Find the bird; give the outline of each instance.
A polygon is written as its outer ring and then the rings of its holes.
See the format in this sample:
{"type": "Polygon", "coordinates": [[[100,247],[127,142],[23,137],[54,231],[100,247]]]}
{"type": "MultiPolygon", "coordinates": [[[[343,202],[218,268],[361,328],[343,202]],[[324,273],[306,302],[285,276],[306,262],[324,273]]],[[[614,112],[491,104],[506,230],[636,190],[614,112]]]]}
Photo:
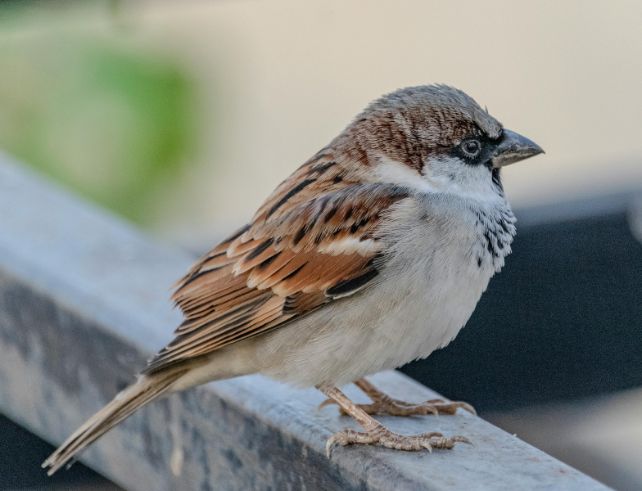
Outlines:
{"type": "Polygon", "coordinates": [[[439,399],[415,403],[392,399],[364,377],[420,359],[449,344],[467,322],[492,276],[502,268],[516,232],[516,220],[505,195],[500,173],[505,166],[544,152],[538,144],[504,126],[465,92],[447,85],[433,84],[398,89],[372,102],[335,138],[278,185],[249,222],[198,260],[177,284],[172,299],[185,315],[172,340],[149,361],[134,382],[83,424],[42,464],[50,475],[72,460],[78,453],[137,410],[160,396],[212,381],[258,373],[296,387],[315,387],[359,425],[361,430],[345,429],[328,438],[328,455],[336,445],[371,445],[405,451],[451,449],[458,443],[470,443],[465,436],[445,436],[437,431],[405,436],[387,429],[373,415],[453,414],[460,408],[474,412],[470,404],[439,399]],[[352,382],[372,400],[371,404],[355,404],[339,388],[352,382]]]}

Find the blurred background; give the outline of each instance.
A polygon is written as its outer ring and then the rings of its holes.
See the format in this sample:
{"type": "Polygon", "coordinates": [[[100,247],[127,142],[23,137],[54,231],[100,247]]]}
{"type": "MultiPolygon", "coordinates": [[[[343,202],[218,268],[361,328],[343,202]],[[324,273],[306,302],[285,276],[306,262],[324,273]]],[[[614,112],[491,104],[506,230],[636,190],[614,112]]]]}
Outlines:
{"type": "MultiPolygon", "coordinates": [[[[534,139],[548,153],[504,172],[505,188],[520,220],[519,236],[504,272],[493,281],[470,323],[453,344],[427,360],[406,366],[403,371],[452,398],[470,400],[485,418],[618,489],[642,489],[642,91],[642,2],[629,0],[611,3],[582,1],[517,3],[504,0],[458,2],[407,0],[393,2],[264,0],[164,2],[85,1],[81,3],[0,1],[0,147],[24,163],[166,240],[199,254],[247,219],[275,185],[335,136],[371,99],[402,86],[441,82],[464,89],[509,127],[534,139]]],[[[5,420],[0,450],[0,472],[12,487],[47,485],[98,487],[91,473],[78,466],[55,482],[39,481],[33,470],[19,471],[9,457],[21,447],[25,470],[47,453],[31,436],[5,420]]]]}

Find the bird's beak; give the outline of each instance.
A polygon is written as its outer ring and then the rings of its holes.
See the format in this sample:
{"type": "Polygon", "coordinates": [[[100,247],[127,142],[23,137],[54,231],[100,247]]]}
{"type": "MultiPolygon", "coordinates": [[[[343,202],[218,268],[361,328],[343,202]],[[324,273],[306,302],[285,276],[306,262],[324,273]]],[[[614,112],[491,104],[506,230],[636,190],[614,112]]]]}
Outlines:
{"type": "Polygon", "coordinates": [[[529,139],[519,134],[504,128],[500,143],[497,146],[491,157],[493,167],[497,168],[505,166],[528,158],[545,152],[539,145],[529,139]]]}

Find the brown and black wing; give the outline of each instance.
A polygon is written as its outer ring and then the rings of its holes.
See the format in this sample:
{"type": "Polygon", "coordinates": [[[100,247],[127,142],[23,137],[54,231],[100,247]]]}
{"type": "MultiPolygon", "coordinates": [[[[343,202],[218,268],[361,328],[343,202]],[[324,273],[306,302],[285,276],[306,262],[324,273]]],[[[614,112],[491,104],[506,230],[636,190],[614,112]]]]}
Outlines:
{"type": "MultiPolygon", "coordinates": [[[[272,197],[258,212],[253,222],[219,245],[197,263],[180,282],[173,298],[185,315],[185,321],[175,330],[176,338],[150,362],[145,371],[149,373],[185,360],[202,356],[241,340],[264,333],[309,313],[338,298],[352,294],[363,288],[377,276],[377,267],[382,258],[376,230],[384,212],[395,202],[406,197],[406,192],[396,187],[380,184],[353,184],[303,199],[306,193],[301,193],[294,202],[272,197]]],[[[295,197],[291,190],[281,190],[281,195],[295,197]]]]}

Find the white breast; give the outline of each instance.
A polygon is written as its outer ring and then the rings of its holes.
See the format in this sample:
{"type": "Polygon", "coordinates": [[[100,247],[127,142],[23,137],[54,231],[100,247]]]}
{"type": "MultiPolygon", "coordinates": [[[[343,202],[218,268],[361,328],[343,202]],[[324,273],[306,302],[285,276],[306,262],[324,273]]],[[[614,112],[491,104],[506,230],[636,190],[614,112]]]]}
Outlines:
{"type": "Polygon", "coordinates": [[[480,253],[480,233],[475,213],[471,211],[470,204],[454,196],[432,195],[422,199],[407,199],[397,205],[391,215],[384,236],[389,256],[374,285],[355,295],[338,301],[288,326],[269,334],[264,343],[257,343],[257,356],[263,365],[262,372],[280,380],[303,386],[310,386],[325,382],[341,385],[378,371],[397,367],[415,359],[425,357],[451,341],[468,320],[495,270],[493,258],[477,263],[480,253]]]}

